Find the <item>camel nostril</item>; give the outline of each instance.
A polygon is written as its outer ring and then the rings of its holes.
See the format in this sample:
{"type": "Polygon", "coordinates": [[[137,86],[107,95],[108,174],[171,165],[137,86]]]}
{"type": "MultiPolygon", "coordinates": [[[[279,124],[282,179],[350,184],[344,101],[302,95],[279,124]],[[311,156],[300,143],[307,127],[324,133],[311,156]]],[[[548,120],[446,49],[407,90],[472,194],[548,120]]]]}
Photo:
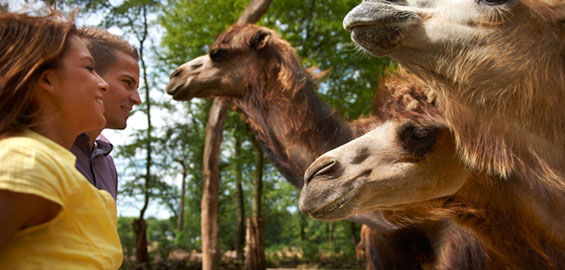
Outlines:
{"type": "Polygon", "coordinates": [[[355,152],[355,155],[352,161],[351,160],[351,164],[359,164],[366,160],[370,155],[370,152],[368,148],[367,147],[363,147],[359,149],[358,148],[355,152]]]}
{"type": "Polygon", "coordinates": [[[192,70],[193,69],[194,70],[199,68],[203,66],[203,63],[199,62],[197,63],[196,63],[190,66],[192,70]]]}
{"type": "Polygon", "coordinates": [[[312,164],[308,168],[305,173],[304,179],[305,181],[306,186],[313,178],[318,177],[325,176],[329,176],[338,169],[339,165],[338,161],[331,158],[325,157],[317,160],[312,164]]]}
{"type": "Polygon", "coordinates": [[[174,79],[173,78],[178,76],[182,73],[182,69],[178,68],[180,69],[175,70],[170,76],[170,79],[174,79]]]}

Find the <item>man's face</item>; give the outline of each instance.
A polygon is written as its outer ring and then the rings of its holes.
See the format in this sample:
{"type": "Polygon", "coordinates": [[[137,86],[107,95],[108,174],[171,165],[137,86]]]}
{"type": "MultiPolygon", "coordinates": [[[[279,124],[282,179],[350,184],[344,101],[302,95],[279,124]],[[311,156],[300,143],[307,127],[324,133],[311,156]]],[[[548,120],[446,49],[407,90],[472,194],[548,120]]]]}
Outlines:
{"type": "Polygon", "coordinates": [[[126,128],[129,114],[134,105],[139,105],[141,101],[138,91],[139,79],[139,66],[136,59],[123,52],[118,51],[116,54],[117,60],[107,71],[102,77],[109,85],[109,88],[103,97],[104,107],[104,115],[107,121],[105,128],[116,129],[122,129],[126,128]]]}

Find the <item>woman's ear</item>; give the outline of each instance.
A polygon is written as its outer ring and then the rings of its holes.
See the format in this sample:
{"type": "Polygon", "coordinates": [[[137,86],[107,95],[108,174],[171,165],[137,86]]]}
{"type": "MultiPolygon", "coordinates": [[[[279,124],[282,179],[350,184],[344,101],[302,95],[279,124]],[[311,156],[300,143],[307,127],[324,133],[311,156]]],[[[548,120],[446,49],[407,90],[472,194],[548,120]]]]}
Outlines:
{"type": "Polygon", "coordinates": [[[53,94],[55,89],[54,85],[55,79],[55,75],[54,70],[50,69],[49,69],[45,71],[40,75],[40,77],[38,83],[39,88],[51,94],[53,94]]]}

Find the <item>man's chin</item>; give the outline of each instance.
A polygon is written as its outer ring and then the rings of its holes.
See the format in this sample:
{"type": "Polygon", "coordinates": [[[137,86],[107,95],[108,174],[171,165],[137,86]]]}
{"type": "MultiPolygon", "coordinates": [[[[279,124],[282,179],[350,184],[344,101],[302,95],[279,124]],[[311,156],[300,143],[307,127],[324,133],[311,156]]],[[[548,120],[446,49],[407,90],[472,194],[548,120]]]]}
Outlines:
{"type": "Polygon", "coordinates": [[[127,124],[125,123],[111,123],[113,124],[108,123],[105,128],[106,129],[123,130],[127,127],[127,124]]]}

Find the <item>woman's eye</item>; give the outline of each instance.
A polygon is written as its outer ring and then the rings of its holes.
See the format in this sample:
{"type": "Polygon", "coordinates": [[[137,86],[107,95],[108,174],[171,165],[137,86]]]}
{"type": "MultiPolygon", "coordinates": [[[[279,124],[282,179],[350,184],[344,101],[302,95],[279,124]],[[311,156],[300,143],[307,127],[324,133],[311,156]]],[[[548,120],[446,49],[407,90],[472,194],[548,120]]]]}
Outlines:
{"type": "Polygon", "coordinates": [[[94,66],[87,66],[86,69],[90,71],[94,71],[95,70],[94,66]]]}

